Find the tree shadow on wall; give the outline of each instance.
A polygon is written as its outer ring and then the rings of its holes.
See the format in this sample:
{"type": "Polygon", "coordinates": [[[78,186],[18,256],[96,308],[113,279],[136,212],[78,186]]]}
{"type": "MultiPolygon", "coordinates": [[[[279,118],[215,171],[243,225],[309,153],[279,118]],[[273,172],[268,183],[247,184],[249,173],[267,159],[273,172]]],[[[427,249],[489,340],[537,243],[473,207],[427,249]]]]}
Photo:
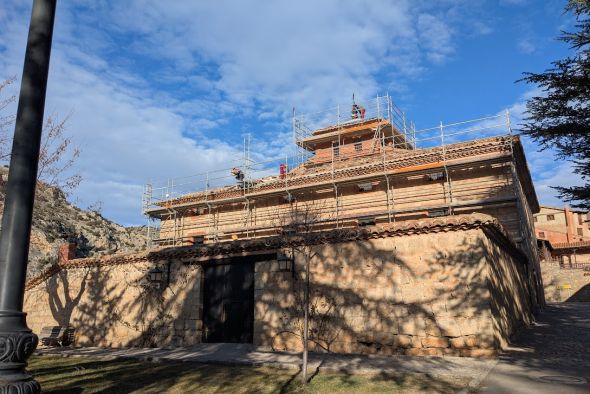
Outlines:
{"type": "Polygon", "coordinates": [[[86,284],[89,273],[89,269],[84,270],[78,289],[71,289],[67,270],[61,270],[56,274],[50,277],[46,283],[46,290],[48,294],[48,298],[49,308],[53,317],[59,326],[66,327],[71,326],[71,322],[72,314],[79,305],[81,299],[86,289],[86,284]]]}
{"type": "Polygon", "coordinates": [[[78,345],[83,345],[100,346],[111,345],[106,340],[114,325],[118,320],[118,312],[117,307],[124,295],[126,291],[121,291],[114,282],[111,273],[114,268],[102,266],[100,267],[92,267],[87,272],[84,281],[88,289],[84,298],[84,301],[79,304],[77,313],[74,319],[74,327],[79,335],[79,340],[78,345]]]}
{"type": "MultiPolygon", "coordinates": [[[[310,281],[310,345],[312,350],[322,352],[346,352],[384,354],[420,354],[443,355],[451,345],[468,356],[470,350],[476,348],[492,348],[497,345],[498,338],[490,344],[490,338],[480,335],[480,322],[489,320],[490,305],[496,315],[527,314],[512,298],[510,288],[503,288],[501,267],[490,267],[490,251],[481,238],[470,241],[466,239],[451,251],[435,248],[434,257],[425,259],[420,244],[416,248],[417,254],[401,258],[395,245],[396,239],[390,238],[391,248],[378,248],[371,242],[360,242],[347,244],[326,244],[319,247],[313,260],[310,281]],[[498,296],[489,298],[491,286],[498,296]]],[[[299,263],[294,277],[280,272],[269,272],[262,293],[258,296],[256,321],[259,340],[277,350],[287,350],[293,347],[293,339],[301,341],[303,334],[303,267],[299,263]]],[[[512,329],[499,327],[506,320],[501,316],[495,323],[498,329],[512,329]]]]}
{"type": "Polygon", "coordinates": [[[129,266],[127,274],[124,279],[126,287],[133,296],[125,298],[125,301],[119,304],[118,323],[127,328],[130,332],[127,343],[123,346],[146,347],[158,347],[179,346],[185,343],[199,343],[201,338],[200,329],[197,325],[201,313],[200,305],[194,301],[200,298],[201,279],[199,274],[195,275],[195,270],[200,270],[201,266],[177,262],[176,270],[165,270],[163,281],[157,285],[148,280],[145,273],[153,264],[148,264],[140,266],[129,266]]]}

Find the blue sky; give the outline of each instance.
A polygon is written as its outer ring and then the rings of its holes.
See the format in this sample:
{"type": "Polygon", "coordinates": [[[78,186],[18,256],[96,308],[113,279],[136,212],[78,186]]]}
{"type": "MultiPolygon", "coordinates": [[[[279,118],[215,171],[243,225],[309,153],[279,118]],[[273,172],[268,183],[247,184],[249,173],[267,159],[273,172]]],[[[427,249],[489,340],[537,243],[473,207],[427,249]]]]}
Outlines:
{"type": "MultiPolygon", "coordinates": [[[[553,61],[570,53],[564,44],[555,40],[561,29],[572,28],[572,17],[563,14],[564,0],[318,1],[138,1],[75,0],[58,2],[47,100],[46,115],[70,116],[67,129],[83,152],[76,167],[85,180],[70,198],[83,208],[101,201],[104,216],[126,225],[145,223],[140,213],[142,186],[149,180],[193,174],[228,166],[227,161],[241,154],[243,133],[252,132],[257,157],[277,157],[290,151],[290,117],[293,106],[302,112],[315,111],[349,101],[353,91],[360,99],[388,92],[419,128],[482,117],[509,109],[516,122],[522,115],[526,98],[536,93],[534,87],[515,82],[523,71],[542,71],[553,61]]],[[[21,75],[31,2],[22,0],[3,0],[0,10],[0,79],[21,75]]],[[[567,162],[556,162],[551,152],[539,153],[530,141],[525,142],[527,156],[539,199],[545,204],[561,204],[550,185],[570,185],[580,181],[567,162]]]]}

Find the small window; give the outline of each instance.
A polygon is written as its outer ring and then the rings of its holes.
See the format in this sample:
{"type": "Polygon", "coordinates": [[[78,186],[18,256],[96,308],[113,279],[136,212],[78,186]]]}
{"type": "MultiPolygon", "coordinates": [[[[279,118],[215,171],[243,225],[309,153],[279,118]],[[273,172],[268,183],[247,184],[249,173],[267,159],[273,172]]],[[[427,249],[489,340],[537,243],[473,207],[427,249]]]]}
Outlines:
{"type": "Polygon", "coordinates": [[[542,232],[537,233],[539,234],[539,238],[545,238],[545,233],[541,231],[542,232]]]}
{"type": "Polygon", "coordinates": [[[537,221],[537,217],[535,216],[534,218],[533,216],[533,220],[536,224],[537,221]]]}
{"type": "Polygon", "coordinates": [[[340,153],[340,147],[337,145],[333,145],[333,155],[334,157],[338,157],[340,153]]]}
{"type": "Polygon", "coordinates": [[[577,232],[579,236],[583,236],[584,235],[583,233],[583,229],[581,228],[577,228],[577,232]]]}
{"type": "Polygon", "coordinates": [[[583,215],[579,214],[577,215],[578,217],[578,223],[579,225],[583,225],[584,221],[583,219],[583,215]]]}
{"type": "Polygon", "coordinates": [[[555,216],[552,214],[548,214],[547,217],[547,221],[551,221],[555,220],[555,216]]]}
{"type": "Polygon", "coordinates": [[[356,142],[354,145],[355,152],[362,152],[363,148],[362,146],[362,142],[356,142]]]}

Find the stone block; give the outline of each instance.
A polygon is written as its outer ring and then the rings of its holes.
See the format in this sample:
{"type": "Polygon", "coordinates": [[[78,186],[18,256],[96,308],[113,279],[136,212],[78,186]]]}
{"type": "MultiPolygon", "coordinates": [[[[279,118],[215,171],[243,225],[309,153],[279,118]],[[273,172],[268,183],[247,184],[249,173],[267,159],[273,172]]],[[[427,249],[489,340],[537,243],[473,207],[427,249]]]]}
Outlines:
{"type": "Polygon", "coordinates": [[[409,335],[395,335],[393,338],[393,342],[394,346],[402,348],[410,348],[414,346],[414,337],[409,335]]]}
{"type": "Polygon", "coordinates": [[[428,319],[426,319],[425,322],[425,331],[427,336],[440,337],[442,336],[442,332],[436,321],[428,319]]]}
{"type": "Polygon", "coordinates": [[[468,345],[467,345],[464,337],[459,337],[455,338],[451,338],[449,341],[451,348],[456,349],[464,349],[468,347],[468,345]]]}
{"type": "Polygon", "coordinates": [[[426,337],[428,338],[423,338],[421,341],[422,346],[426,348],[445,348],[449,347],[449,341],[447,338],[441,337],[426,337]]]}
{"type": "Polygon", "coordinates": [[[458,319],[457,321],[460,332],[462,336],[474,335],[478,333],[478,320],[477,316],[472,318],[466,318],[458,319]]]}
{"type": "Polygon", "coordinates": [[[465,342],[468,348],[490,349],[494,349],[496,347],[493,337],[484,336],[478,335],[471,336],[465,337],[465,342]]]}
{"type": "Polygon", "coordinates": [[[452,318],[444,317],[436,317],[436,323],[444,336],[453,337],[461,337],[462,333],[458,324],[457,323],[456,319],[452,318]]]}
{"type": "Polygon", "coordinates": [[[416,336],[426,336],[426,325],[422,317],[414,317],[410,315],[410,316],[400,320],[398,323],[398,332],[401,334],[416,336]]]}

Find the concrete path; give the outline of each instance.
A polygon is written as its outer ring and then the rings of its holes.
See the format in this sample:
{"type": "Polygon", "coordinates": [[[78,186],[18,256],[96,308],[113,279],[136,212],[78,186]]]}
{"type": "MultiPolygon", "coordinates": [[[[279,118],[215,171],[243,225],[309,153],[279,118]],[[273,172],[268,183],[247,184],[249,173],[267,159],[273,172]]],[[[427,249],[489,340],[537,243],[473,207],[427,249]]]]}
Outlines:
{"type": "Polygon", "coordinates": [[[549,393],[590,393],[590,303],[563,303],[550,305],[541,313],[535,326],[522,332],[514,342],[514,346],[500,358],[499,362],[482,383],[481,392],[498,394],[503,393],[532,393],[536,394],[549,393]]]}
{"type": "MultiPolygon", "coordinates": [[[[319,371],[337,371],[349,374],[398,374],[403,373],[424,374],[433,378],[459,384],[472,391],[478,385],[498,361],[487,359],[474,359],[459,357],[425,357],[357,355],[310,353],[309,364],[310,374],[319,371]]],[[[206,363],[238,364],[290,368],[301,368],[301,353],[273,352],[245,344],[200,344],[191,347],[172,349],[151,348],[147,349],[138,348],[124,349],[86,348],[51,348],[39,349],[35,354],[42,355],[58,355],[68,357],[97,357],[111,359],[134,359],[154,362],[167,360],[206,363]]]]}

